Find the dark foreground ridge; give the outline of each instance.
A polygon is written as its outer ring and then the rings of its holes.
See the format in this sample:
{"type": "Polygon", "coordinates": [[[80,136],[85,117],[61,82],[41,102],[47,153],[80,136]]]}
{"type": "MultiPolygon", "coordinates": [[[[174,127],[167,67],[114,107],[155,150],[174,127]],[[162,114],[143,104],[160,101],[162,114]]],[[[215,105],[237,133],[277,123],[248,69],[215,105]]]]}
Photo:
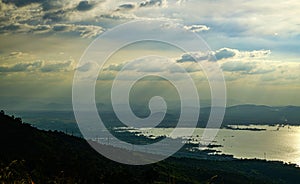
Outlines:
{"type": "Polygon", "coordinates": [[[85,183],[89,184],[98,183],[244,183],[297,183],[300,179],[300,169],[293,165],[289,165],[278,162],[269,162],[261,160],[241,160],[223,161],[201,160],[186,158],[170,158],[166,160],[155,164],[143,166],[130,166],[116,163],[107,159],[100,155],[89,146],[85,140],[74,136],[67,135],[61,132],[55,131],[45,131],[36,129],[27,124],[23,123],[21,119],[6,115],[1,110],[0,117],[0,143],[1,147],[0,156],[0,183],[31,183],[40,183],[44,184],[49,183],[85,183]]]}

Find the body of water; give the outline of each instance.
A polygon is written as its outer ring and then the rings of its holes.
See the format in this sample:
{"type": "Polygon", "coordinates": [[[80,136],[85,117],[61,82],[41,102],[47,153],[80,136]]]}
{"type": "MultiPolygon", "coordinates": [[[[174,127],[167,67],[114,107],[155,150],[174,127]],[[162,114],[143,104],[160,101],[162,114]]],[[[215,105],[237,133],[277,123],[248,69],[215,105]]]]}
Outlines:
{"type": "MultiPolygon", "coordinates": [[[[220,129],[212,144],[217,145],[222,145],[219,147],[210,148],[220,152],[217,154],[228,154],[232,155],[236,158],[255,158],[271,160],[276,160],[283,161],[287,163],[292,163],[296,164],[300,166],[300,126],[282,126],[278,125],[274,126],[265,126],[251,125],[249,126],[230,126],[234,129],[220,129]]],[[[131,130],[127,130],[129,131],[137,133],[153,139],[153,138],[161,136],[165,136],[171,138],[177,138],[181,135],[171,136],[172,128],[143,128],[145,129],[131,130]]],[[[187,138],[185,137],[180,137],[185,141],[196,143],[200,143],[202,134],[204,130],[203,128],[197,128],[194,133],[192,137],[187,138]]],[[[181,131],[185,131],[183,127],[181,131]]]]}

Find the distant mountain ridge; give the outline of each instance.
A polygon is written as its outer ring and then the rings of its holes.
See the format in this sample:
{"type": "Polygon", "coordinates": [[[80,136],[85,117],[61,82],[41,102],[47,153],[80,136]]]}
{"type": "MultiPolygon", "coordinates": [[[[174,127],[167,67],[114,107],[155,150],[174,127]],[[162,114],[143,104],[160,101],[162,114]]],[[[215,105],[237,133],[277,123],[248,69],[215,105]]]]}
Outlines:
{"type": "MultiPolygon", "coordinates": [[[[233,125],[247,125],[251,124],[264,125],[285,124],[294,125],[300,125],[300,106],[275,106],[275,107],[263,105],[244,104],[246,105],[239,105],[227,107],[225,113],[224,120],[223,118],[222,126],[233,125]]],[[[10,114],[16,114],[23,117],[26,122],[29,122],[43,129],[50,129],[54,130],[58,128],[71,129],[77,127],[75,118],[73,112],[68,110],[60,111],[62,110],[49,111],[43,110],[41,111],[11,111],[10,114]]],[[[113,111],[113,109],[107,105],[101,104],[98,110],[101,118],[109,126],[122,126],[122,124],[113,111]]],[[[177,109],[168,109],[164,121],[158,126],[163,127],[175,127],[180,116],[180,111],[177,109]]],[[[198,123],[198,127],[206,127],[209,115],[210,115],[211,107],[204,107],[200,109],[200,114],[198,123]]],[[[150,112],[148,108],[149,107],[139,106],[133,108],[133,112],[138,116],[142,118],[149,116],[150,112]]],[[[191,107],[183,107],[186,108],[190,108],[192,113],[195,108],[191,107]]],[[[186,124],[184,125],[188,127],[192,125],[186,124]]],[[[218,109],[221,107],[215,107],[218,109]]]]}
{"type": "Polygon", "coordinates": [[[300,125],[300,107],[296,106],[279,106],[275,107],[262,105],[237,105],[239,106],[234,106],[226,108],[226,113],[225,115],[223,124],[281,124],[300,125]]]}

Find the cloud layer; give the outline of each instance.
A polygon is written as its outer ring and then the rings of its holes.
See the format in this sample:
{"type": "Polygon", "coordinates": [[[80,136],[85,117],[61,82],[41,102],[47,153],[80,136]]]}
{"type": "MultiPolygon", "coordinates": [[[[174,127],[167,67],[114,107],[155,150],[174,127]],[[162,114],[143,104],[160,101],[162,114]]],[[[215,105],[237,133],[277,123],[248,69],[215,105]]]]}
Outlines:
{"type": "Polygon", "coordinates": [[[20,0],[14,1],[0,1],[0,33],[24,33],[28,34],[35,33],[33,34],[52,33],[70,33],[79,35],[86,38],[94,37],[102,33],[104,29],[99,25],[95,24],[95,22],[86,22],[86,15],[85,15],[87,11],[92,11],[99,3],[94,2],[82,1],[68,1],[70,2],[59,0],[50,1],[36,0],[26,1],[20,0]],[[81,21],[76,20],[76,22],[72,20],[74,18],[80,16],[84,19],[81,21]]]}
{"type": "Polygon", "coordinates": [[[186,62],[191,62],[207,60],[210,61],[216,61],[225,59],[236,58],[262,58],[267,56],[270,55],[271,51],[269,50],[264,50],[244,51],[240,51],[236,49],[226,48],[222,48],[215,51],[207,52],[206,53],[200,52],[188,53],[181,55],[181,57],[177,59],[177,62],[181,63],[186,62]]]}
{"type": "MultiPolygon", "coordinates": [[[[0,0],[0,61],[1,89],[7,89],[6,93],[0,91],[0,96],[32,94],[33,96],[49,93],[49,98],[55,94],[59,94],[64,90],[70,92],[74,68],[79,71],[87,71],[96,67],[92,63],[76,68],[75,65],[83,51],[93,39],[120,24],[133,20],[165,20],[169,22],[165,29],[172,32],[179,25],[187,31],[191,31],[205,40],[212,51],[187,53],[186,54],[174,53],[170,56],[173,62],[183,67],[196,81],[201,81],[196,85],[201,89],[206,78],[200,66],[194,61],[219,65],[223,72],[228,85],[229,97],[234,98],[243,98],[248,95],[248,103],[253,101],[259,102],[269,98],[268,102],[279,101],[284,97],[280,103],[300,103],[298,96],[300,86],[299,65],[300,49],[300,18],[300,2],[296,0],[267,2],[259,0],[248,1],[240,0],[217,1],[205,0],[122,0],[118,1],[96,0],[75,0],[71,1],[61,0],[0,0]],[[27,88],[25,93],[18,88],[20,83],[26,83],[27,88]],[[39,89],[43,83],[45,91],[36,92],[31,89],[39,89]],[[269,92],[265,99],[260,94],[265,90],[269,92]],[[56,93],[51,92],[56,89],[56,93]]],[[[182,79],[182,73],[174,68],[163,65],[158,61],[149,61],[147,66],[142,66],[138,63],[127,70],[128,78],[133,78],[137,73],[166,72],[178,80],[182,79]]],[[[107,66],[99,76],[99,82],[111,82],[119,71],[125,66],[127,60],[126,55],[140,53],[140,48],[122,55],[116,62],[107,66]]],[[[188,43],[192,43],[182,34],[169,34],[171,39],[182,40],[188,43]]],[[[153,48],[170,54],[173,49],[161,48],[153,48]]],[[[66,92],[63,96],[67,99],[71,95],[66,92]]],[[[135,34],[131,32],[123,35],[128,36],[135,34]]]]}
{"type": "Polygon", "coordinates": [[[22,62],[10,65],[4,65],[0,66],[0,73],[6,73],[25,72],[55,72],[72,71],[74,67],[74,62],[70,60],[68,61],[56,61],[48,62],[42,61],[26,62],[22,62]]]}

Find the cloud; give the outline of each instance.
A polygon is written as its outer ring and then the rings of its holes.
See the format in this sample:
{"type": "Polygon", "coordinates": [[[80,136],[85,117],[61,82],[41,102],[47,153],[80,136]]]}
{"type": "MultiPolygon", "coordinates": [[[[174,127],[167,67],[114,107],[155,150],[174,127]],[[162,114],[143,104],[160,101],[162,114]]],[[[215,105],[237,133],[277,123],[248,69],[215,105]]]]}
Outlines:
{"type": "Polygon", "coordinates": [[[51,30],[51,26],[49,25],[36,25],[33,29],[32,27],[33,32],[40,34],[42,33],[46,33],[50,31],[51,30]]]}
{"type": "Polygon", "coordinates": [[[239,50],[224,48],[215,51],[205,52],[200,52],[186,53],[182,55],[181,56],[177,61],[178,63],[189,62],[193,62],[208,61],[212,61],[226,59],[234,57],[238,51],[239,50]]]}
{"type": "Polygon", "coordinates": [[[177,60],[178,63],[188,62],[205,61],[215,61],[231,59],[235,58],[235,59],[239,58],[240,59],[250,58],[254,59],[253,58],[257,59],[266,57],[270,55],[272,51],[268,50],[264,50],[244,51],[240,51],[236,49],[226,48],[222,48],[215,51],[204,52],[200,52],[186,53],[180,56],[177,60]]]}
{"type": "Polygon", "coordinates": [[[143,1],[139,3],[126,3],[119,5],[117,9],[115,10],[118,11],[128,11],[136,9],[137,10],[139,8],[143,8],[160,7],[166,7],[167,5],[167,0],[145,0],[147,1],[143,1]]]}
{"type": "Polygon", "coordinates": [[[151,58],[143,58],[135,60],[129,62],[125,62],[118,64],[111,64],[107,66],[102,70],[105,72],[120,72],[122,69],[122,72],[129,72],[136,73],[134,72],[147,73],[169,73],[176,74],[174,73],[180,74],[185,73],[183,72],[192,73],[197,72],[202,70],[201,66],[199,64],[195,63],[176,63],[176,61],[172,59],[171,58],[168,62],[163,58],[155,58],[149,57],[151,58]]]}
{"type": "Polygon", "coordinates": [[[192,25],[190,26],[184,26],[184,29],[189,30],[193,32],[195,32],[208,31],[210,28],[205,25],[192,25]]]}
{"type": "Polygon", "coordinates": [[[76,8],[78,11],[87,11],[92,9],[93,7],[94,9],[95,4],[94,3],[90,3],[87,1],[80,1],[76,8]]]}
{"type": "Polygon", "coordinates": [[[73,61],[69,60],[71,61],[65,61],[47,62],[43,61],[27,62],[20,62],[15,64],[9,65],[4,65],[0,66],[0,72],[2,73],[6,73],[25,72],[38,72],[36,71],[45,72],[52,72],[69,71],[73,70],[73,61]]]}
{"type": "MultiPolygon", "coordinates": [[[[21,6],[16,7],[10,4],[2,3],[0,0],[0,5],[2,12],[0,12],[0,33],[6,33],[10,34],[15,33],[37,34],[58,33],[70,33],[74,35],[79,34],[81,37],[88,38],[96,36],[102,33],[104,29],[99,25],[95,25],[95,19],[90,23],[84,20],[91,17],[95,17],[97,15],[90,15],[87,11],[92,9],[102,1],[96,3],[94,2],[80,1],[78,0],[74,1],[70,1],[56,0],[50,2],[48,1],[43,1],[35,0],[27,1],[23,1],[11,1],[21,6]],[[74,20],[73,22],[74,17],[79,17],[80,20],[74,20]]],[[[9,1],[5,1],[8,3],[9,1]]]]}
{"type": "Polygon", "coordinates": [[[6,66],[4,65],[5,66],[0,66],[0,72],[6,73],[9,72],[24,72],[33,71],[41,67],[43,63],[42,61],[35,61],[37,62],[27,63],[17,63],[13,65],[6,66]]]}
{"type": "Polygon", "coordinates": [[[8,55],[13,56],[21,55],[23,53],[21,52],[12,52],[8,55]]]}
{"type": "Polygon", "coordinates": [[[50,0],[52,1],[46,0],[2,0],[3,3],[8,4],[12,4],[18,7],[19,8],[33,4],[40,4],[43,8],[44,10],[63,9],[73,8],[78,10],[79,11],[86,11],[92,9],[96,3],[94,1],[90,2],[86,0],[76,0],[72,1],[56,0],[50,0]]]}
{"type": "Polygon", "coordinates": [[[223,48],[218,50],[214,53],[215,58],[218,60],[224,59],[231,58],[238,54],[239,52],[238,50],[234,49],[227,48],[223,48]]]}
{"type": "Polygon", "coordinates": [[[279,68],[278,65],[276,63],[268,60],[266,61],[258,61],[260,60],[249,61],[247,60],[241,61],[235,60],[237,61],[226,61],[222,63],[221,67],[224,72],[229,72],[233,73],[233,72],[242,74],[247,75],[262,75],[275,72],[277,71],[277,73],[279,68]]]}
{"type": "Polygon", "coordinates": [[[253,51],[249,51],[239,52],[239,55],[242,57],[259,58],[260,58],[268,56],[272,53],[271,52],[270,50],[255,50],[253,51]]]}
{"type": "Polygon", "coordinates": [[[63,21],[67,19],[67,14],[70,10],[66,9],[68,10],[57,9],[59,10],[49,11],[45,12],[43,16],[42,15],[42,19],[46,21],[50,24],[54,22],[56,23],[59,22],[63,21]]]}
{"type": "MultiPolygon", "coordinates": [[[[183,64],[194,64],[197,62],[205,62],[218,61],[220,65],[223,72],[232,73],[229,75],[233,75],[233,73],[240,74],[232,77],[226,76],[226,78],[237,79],[238,75],[239,79],[241,74],[246,75],[261,75],[276,72],[278,68],[276,64],[275,64],[269,60],[266,60],[266,57],[270,55],[271,51],[269,50],[240,51],[236,49],[226,48],[222,48],[215,51],[201,52],[186,53],[181,55],[179,58],[175,59],[177,63],[183,64]]],[[[188,73],[201,71],[201,68],[197,68],[196,65],[190,65],[189,67],[185,66],[185,70],[189,72],[188,73]]]]}
{"type": "Polygon", "coordinates": [[[190,62],[194,62],[206,60],[209,60],[210,56],[211,58],[211,53],[195,52],[193,53],[186,53],[180,56],[180,58],[176,60],[179,63],[190,62]]]}
{"type": "Polygon", "coordinates": [[[265,68],[258,68],[255,70],[250,72],[249,74],[265,74],[270,73],[276,71],[276,69],[275,68],[271,68],[265,69],[267,68],[263,69],[265,68]]]}
{"type": "Polygon", "coordinates": [[[90,62],[86,63],[74,69],[81,72],[87,72],[91,70],[92,70],[92,69],[97,67],[97,64],[95,63],[90,62]]]}
{"type": "Polygon", "coordinates": [[[10,53],[9,56],[10,57],[17,58],[21,58],[25,55],[27,55],[27,53],[25,53],[18,51],[14,51],[10,53]]]}
{"type": "Polygon", "coordinates": [[[139,7],[160,7],[158,6],[163,7],[167,6],[167,0],[148,0],[141,2],[139,5],[139,7]]]}
{"type": "Polygon", "coordinates": [[[233,61],[229,61],[231,62],[227,62],[221,65],[221,67],[223,71],[232,72],[239,72],[248,73],[254,69],[256,68],[254,67],[256,67],[254,63],[248,62],[243,62],[233,61]]]}
{"type": "Polygon", "coordinates": [[[176,4],[178,5],[182,5],[182,4],[186,3],[187,0],[177,0],[176,4]]]}
{"type": "Polygon", "coordinates": [[[165,63],[167,62],[161,62],[161,59],[153,59],[144,58],[140,59],[134,60],[130,62],[126,62],[118,64],[112,64],[104,68],[103,71],[118,71],[118,72],[122,70],[125,71],[131,71],[147,73],[157,73],[161,72],[168,71],[172,70],[172,63],[168,64],[165,63]],[[146,63],[147,61],[147,65],[146,63]]]}
{"type": "Polygon", "coordinates": [[[4,3],[2,0],[0,0],[0,10],[2,11],[6,11],[14,8],[15,7],[11,4],[4,3]]]}
{"type": "Polygon", "coordinates": [[[127,10],[131,10],[135,9],[136,5],[132,3],[125,3],[127,4],[122,4],[118,6],[117,11],[127,10]]]}
{"type": "Polygon", "coordinates": [[[37,34],[54,33],[69,33],[78,34],[82,37],[85,38],[89,38],[94,37],[102,33],[104,30],[102,27],[93,25],[89,25],[69,24],[65,24],[61,23],[50,25],[40,25],[42,24],[34,25],[29,25],[25,23],[23,24],[16,23],[9,25],[0,27],[0,33],[4,33],[8,32],[13,33],[33,33],[37,34]]]}
{"type": "Polygon", "coordinates": [[[12,31],[13,32],[19,29],[20,29],[20,25],[18,24],[13,24],[9,25],[5,25],[0,27],[1,28],[1,32],[3,32],[10,31],[8,32],[12,31]]]}
{"type": "MultiPolygon", "coordinates": [[[[4,17],[0,17],[1,25],[7,29],[12,27],[13,23],[26,24],[33,26],[38,24],[43,25],[48,25],[57,23],[91,25],[103,26],[101,17],[109,16],[118,10],[125,10],[120,12],[125,16],[138,19],[155,18],[160,18],[183,22],[183,23],[189,25],[185,28],[197,31],[203,31],[210,28],[204,25],[207,23],[214,29],[208,32],[213,32],[212,37],[217,34],[226,38],[236,37],[240,38],[247,37],[252,37],[266,39],[269,41],[267,36],[277,37],[288,36],[297,36],[299,32],[299,20],[296,18],[299,13],[299,1],[292,0],[288,8],[284,2],[280,2],[272,4],[265,2],[260,2],[256,0],[249,2],[228,0],[233,5],[228,7],[226,2],[220,1],[170,0],[143,0],[142,2],[134,1],[111,1],[99,0],[95,1],[75,0],[71,1],[59,0],[1,0],[6,3],[0,3],[1,11],[4,17]],[[4,18],[10,21],[1,21],[4,18]],[[199,12],[199,7],[204,7],[199,12]],[[125,11],[133,9],[137,11],[125,11]],[[169,7],[167,8],[156,8],[158,7],[169,7]],[[196,22],[202,24],[193,24],[196,22]]],[[[109,26],[118,24],[120,22],[113,22],[119,17],[115,16],[110,16],[116,18],[104,23],[109,26]]],[[[227,40],[220,39],[218,47],[224,46],[227,40]]],[[[258,44],[252,39],[252,44],[258,44]]],[[[236,48],[237,45],[231,46],[236,48]]],[[[274,42],[277,40],[270,40],[274,42]]]]}
{"type": "Polygon", "coordinates": [[[19,7],[25,6],[33,3],[42,3],[48,1],[46,0],[2,0],[3,3],[9,4],[13,4],[19,7]]]}
{"type": "Polygon", "coordinates": [[[116,73],[111,71],[103,71],[105,72],[101,72],[98,77],[97,80],[106,81],[114,80],[116,76],[116,73]]]}
{"type": "Polygon", "coordinates": [[[68,61],[60,62],[48,63],[44,63],[44,64],[41,68],[40,66],[40,71],[43,72],[54,72],[69,71],[73,69],[72,64],[74,63],[70,60],[68,61]]]}
{"type": "Polygon", "coordinates": [[[118,64],[112,64],[102,70],[106,71],[118,71],[122,70],[122,68],[126,65],[125,61],[124,63],[118,64]]]}
{"type": "Polygon", "coordinates": [[[53,24],[52,30],[55,32],[75,33],[79,33],[81,37],[85,38],[89,38],[94,37],[102,33],[103,32],[103,28],[99,26],[89,25],[85,25],[67,24],[55,24],[54,26],[53,24]]]}

